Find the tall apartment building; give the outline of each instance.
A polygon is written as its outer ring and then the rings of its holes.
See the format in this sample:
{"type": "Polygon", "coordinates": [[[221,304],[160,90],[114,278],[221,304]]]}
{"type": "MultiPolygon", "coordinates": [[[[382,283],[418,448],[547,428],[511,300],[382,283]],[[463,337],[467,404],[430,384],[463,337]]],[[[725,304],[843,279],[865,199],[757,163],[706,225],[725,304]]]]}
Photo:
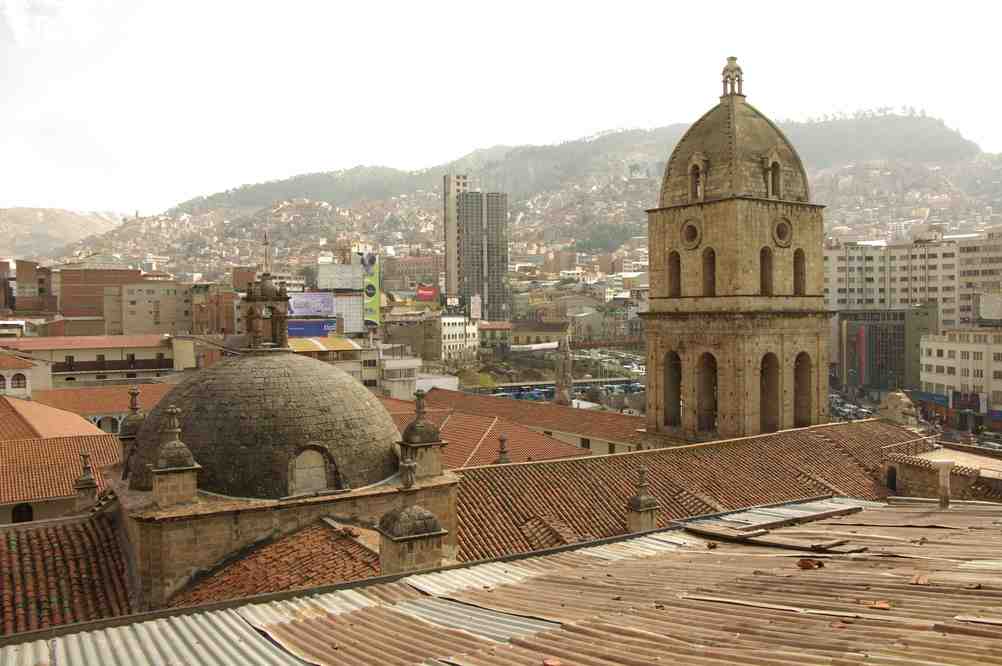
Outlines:
{"type": "Polygon", "coordinates": [[[955,238],[899,244],[849,243],[827,242],[824,251],[824,292],[826,309],[836,311],[881,310],[909,308],[914,305],[930,302],[938,303],[940,325],[944,328],[955,327],[961,319],[958,298],[961,292],[961,246],[955,238]]]}
{"type": "Polygon", "coordinates": [[[470,309],[470,316],[495,321],[503,321],[511,319],[510,293],[506,278],[508,267],[508,201],[506,193],[461,192],[457,198],[457,215],[459,250],[459,296],[470,309]],[[478,295],[480,303],[479,313],[476,307],[478,295]]]}
{"type": "Polygon", "coordinates": [[[460,274],[459,270],[460,254],[459,244],[460,232],[458,218],[458,199],[459,195],[468,191],[469,184],[467,175],[460,175],[448,174],[443,176],[443,221],[445,256],[445,291],[447,298],[456,299],[459,295],[460,274]]]}

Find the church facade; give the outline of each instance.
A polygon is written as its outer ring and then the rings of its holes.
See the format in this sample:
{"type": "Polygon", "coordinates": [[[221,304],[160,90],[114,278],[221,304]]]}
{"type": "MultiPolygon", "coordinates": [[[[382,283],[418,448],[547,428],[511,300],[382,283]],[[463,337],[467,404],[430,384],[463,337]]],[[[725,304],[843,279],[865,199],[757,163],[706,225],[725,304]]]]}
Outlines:
{"type": "Polygon", "coordinates": [[[742,71],[732,57],[723,71],[723,91],[720,102],[695,123],[677,145],[667,164],[658,207],[648,211],[651,293],[650,310],[645,315],[648,378],[647,432],[668,441],[695,441],[746,436],[827,422],[828,320],[823,301],[822,206],[811,203],[807,174],[793,146],[770,120],[745,101],[742,71]]]}

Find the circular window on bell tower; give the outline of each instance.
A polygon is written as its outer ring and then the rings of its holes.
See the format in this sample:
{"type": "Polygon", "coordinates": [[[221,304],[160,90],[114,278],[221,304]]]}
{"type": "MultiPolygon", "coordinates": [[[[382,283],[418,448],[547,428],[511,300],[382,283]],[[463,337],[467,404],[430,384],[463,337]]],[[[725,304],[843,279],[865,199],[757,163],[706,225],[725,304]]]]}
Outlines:
{"type": "Polygon", "coordinates": [[[701,229],[697,220],[688,220],[681,226],[681,243],[684,248],[691,250],[697,248],[701,241],[701,229]]]}
{"type": "Polygon", "coordinates": [[[792,225],[787,219],[780,219],[774,224],[772,233],[775,244],[781,247],[789,247],[792,241],[792,225]]]}

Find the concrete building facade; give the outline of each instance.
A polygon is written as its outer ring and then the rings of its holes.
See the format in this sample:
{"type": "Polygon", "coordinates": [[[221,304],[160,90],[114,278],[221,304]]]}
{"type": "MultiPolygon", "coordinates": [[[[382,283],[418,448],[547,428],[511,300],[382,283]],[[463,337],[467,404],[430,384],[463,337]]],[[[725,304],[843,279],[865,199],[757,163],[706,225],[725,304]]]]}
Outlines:
{"type": "Polygon", "coordinates": [[[511,317],[510,293],[507,281],[508,259],[508,199],[506,193],[462,192],[457,197],[457,211],[459,234],[459,295],[464,304],[469,307],[471,317],[504,322],[511,317]],[[479,295],[481,307],[478,313],[475,303],[479,295]]]}
{"type": "Polygon", "coordinates": [[[810,203],[807,175],[793,146],[773,123],[744,100],[742,71],[731,58],[723,71],[724,91],[719,104],[702,117],[678,143],[666,167],[658,209],[649,210],[650,310],[643,314],[648,348],[647,431],[668,439],[697,440],[743,436],[820,423],[827,418],[828,318],[823,301],[822,206],[810,203]]]}
{"type": "Polygon", "coordinates": [[[938,334],[939,305],[933,301],[914,307],[889,310],[863,310],[841,311],[837,313],[836,322],[834,366],[839,386],[852,389],[858,388],[884,390],[897,388],[920,389],[921,342],[922,336],[938,334]]]}
{"type": "Polygon", "coordinates": [[[458,199],[459,195],[468,191],[469,184],[467,175],[445,174],[443,178],[443,224],[445,255],[445,291],[447,298],[458,298],[459,294],[460,231],[458,219],[458,199]]]}

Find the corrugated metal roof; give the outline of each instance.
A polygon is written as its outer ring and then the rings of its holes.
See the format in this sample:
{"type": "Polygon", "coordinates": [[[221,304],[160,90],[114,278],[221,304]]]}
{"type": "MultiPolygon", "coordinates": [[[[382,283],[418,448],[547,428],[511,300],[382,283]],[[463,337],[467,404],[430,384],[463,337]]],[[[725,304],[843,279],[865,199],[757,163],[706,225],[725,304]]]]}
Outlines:
{"type": "Polygon", "coordinates": [[[437,596],[443,596],[467,589],[491,587],[524,581],[540,574],[513,563],[489,563],[447,571],[415,575],[404,578],[403,581],[424,593],[437,596]]]}
{"type": "Polygon", "coordinates": [[[0,666],[50,666],[50,646],[48,641],[34,641],[27,643],[8,646],[0,648],[0,666]]]}
{"type": "Polygon", "coordinates": [[[494,641],[503,642],[515,637],[524,637],[538,632],[560,629],[560,624],[500,612],[447,600],[432,597],[402,603],[393,607],[396,611],[412,615],[426,621],[445,626],[463,630],[494,641]]]}
{"type": "MultiPolygon", "coordinates": [[[[54,666],[171,666],[189,665],[210,666],[238,664],[245,666],[303,666],[303,662],[276,646],[246,623],[232,609],[191,615],[175,616],[100,630],[71,634],[53,639],[46,647],[48,661],[11,662],[19,666],[43,664],[54,666]]],[[[35,650],[41,650],[45,643],[39,643],[35,650]]],[[[0,664],[11,666],[1,659],[0,664]]]]}
{"type": "MultiPolygon", "coordinates": [[[[624,662],[690,664],[760,663],[775,666],[852,662],[937,665],[1002,664],[1002,626],[996,626],[1002,601],[1002,573],[996,568],[1002,545],[1002,506],[958,506],[939,512],[934,505],[867,507],[860,513],[779,527],[771,532],[786,548],[743,542],[708,542],[678,530],[652,533],[617,542],[532,557],[510,563],[495,562],[278,602],[246,605],[235,610],[180,615],[0,649],[0,666],[126,665],[179,666],[322,664],[331,665],[537,666],[550,656],[565,663],[610,666],[624,662]],[[809,552],[810,544],[840,539],[868,549],[851,555],[809,552]]],[[[833,503],[822,501],[740,511],[748,521],[791,515],[826,515],[833,503]]]]}
{"type": "Polygon", "coordinates": [[[328,615],[338,615],[376,605],[375,601],[353,590],[346,590],[325,594],[260,604],[254,604],[240,607],[236,610],[247,622],[260,629],[266,626],[328,615]]]}

